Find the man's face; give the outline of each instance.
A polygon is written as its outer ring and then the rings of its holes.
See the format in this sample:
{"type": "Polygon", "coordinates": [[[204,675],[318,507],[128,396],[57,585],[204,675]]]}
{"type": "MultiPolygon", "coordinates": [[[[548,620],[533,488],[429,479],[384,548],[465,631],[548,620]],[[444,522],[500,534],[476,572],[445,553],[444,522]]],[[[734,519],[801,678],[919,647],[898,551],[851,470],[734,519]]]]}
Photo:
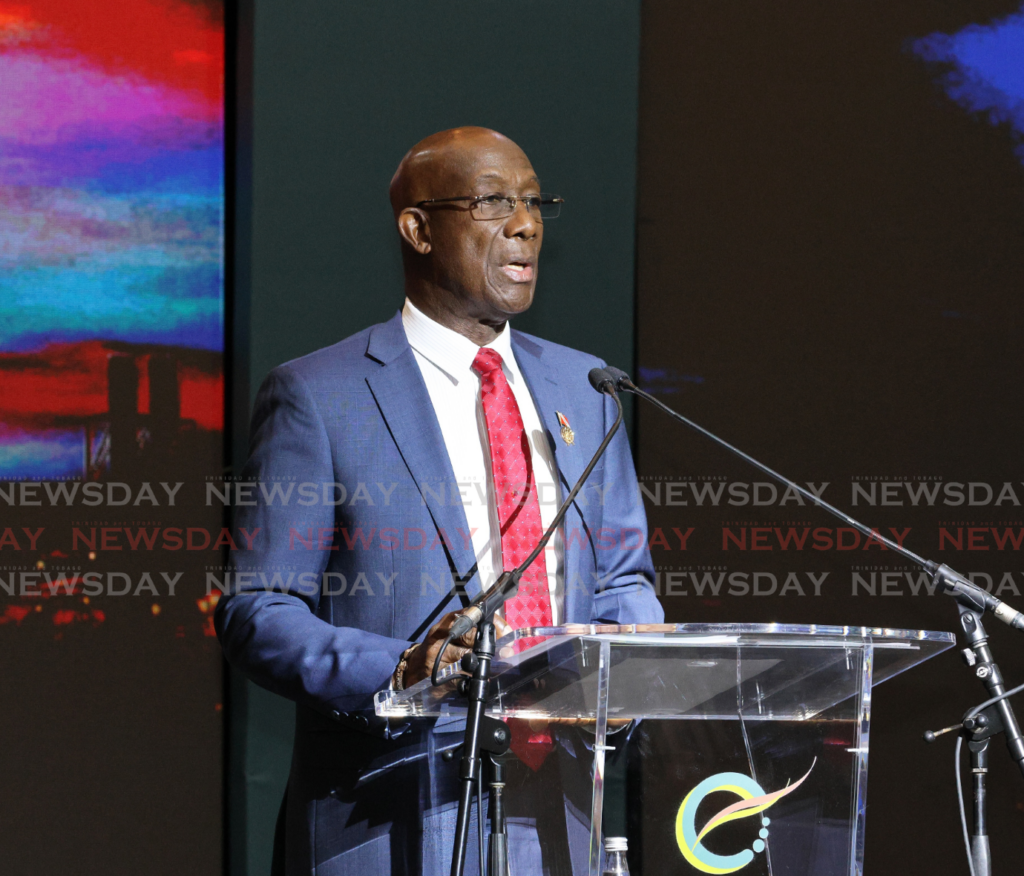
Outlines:
{"type": "MultiPolygon", "coordinates": [[[[453,294],[464,311],[461,315],[485,322],[499,323],[528,309],[533,299],[537,274],[537,265],[543,234],[543,224],[530,215],[521,202],[512,215],[501,219],[477,220],[471,216],[467,201],[454,204],[428,207],[431,251],[435,281],[453,294]]],[[[432,186],[432,197],[475,196],[493,194],[521,197],[540,194],[539,182],[527,157],[513,142],[498,138],[482,138],[474,144],[461,145],[442,166],[432,186]]]]}

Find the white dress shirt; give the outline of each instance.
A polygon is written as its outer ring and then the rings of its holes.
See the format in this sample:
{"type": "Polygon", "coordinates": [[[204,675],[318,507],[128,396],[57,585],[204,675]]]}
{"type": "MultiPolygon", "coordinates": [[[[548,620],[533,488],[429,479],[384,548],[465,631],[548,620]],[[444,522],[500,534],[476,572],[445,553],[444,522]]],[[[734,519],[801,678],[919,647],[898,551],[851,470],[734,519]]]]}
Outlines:
{"type": "MultiPolygon", "coordinates": [[[[480,348],[467,338],[429,318],[407,299],[402,312],[403,326],[426,385],[443,436],[468,523],[482,589],[492,586],[503,569],[501,541],[486,422],[481,401],[480,378],[471,366],[480,348]]],[[[518,405],[529,442],[542,526],[548,528],[561,502],[556,467],[536,406],[514,357],[508,324],[488,346],[502,356],[504,373],[518,405]]],[[[557,530],[544,552],[554,625],[562,623],[563,549],[561,532],[557,530]]]]}

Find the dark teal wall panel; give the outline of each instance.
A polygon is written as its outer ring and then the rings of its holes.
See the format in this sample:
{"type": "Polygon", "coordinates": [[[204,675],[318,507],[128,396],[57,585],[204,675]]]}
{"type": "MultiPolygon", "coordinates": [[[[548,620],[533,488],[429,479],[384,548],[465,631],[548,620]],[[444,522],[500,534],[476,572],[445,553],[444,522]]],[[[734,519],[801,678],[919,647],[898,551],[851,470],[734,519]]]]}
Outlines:
{"type": "Polygon", "coordinates": [[[465,123],[494,127],[519,142],[531,158],[546,188],[567,198],[563,216],[547,228],[535,307],[516,324],[628,365],[632,359],[633,255],[639,4],[635,2],[457,2],[268,2],[256,6],[252,351],[252,387],[277,363],[333,342],[393,313],[402,302],[400,259],[386,192],[390,177],[406,149],[428,133],[465,123]]]}
{"type": "MultiPolygon", "coordinates": [[[[546,188],[568,199],[562,217],[547,227],[535,306],[515,326],[594,353],[628,369],[633,361],[635,155],[639,50],[639,0],[589,2],[457,0],[351,2],[256,0],[252,73],[252,220],[239,230],[247,246],[240,246],[239,297],[249,304],[250,393],[274,365],[336,341],[393,314],[403,301],[399,252],[386,192],[397,162],[413,143],[435,131],[466,123],[494,127],[516,140],[531,158],[546,188]]],[[[287,773],[292,715],[291,704],[244,684],[233,696],[233,771],[230,777],[233,874],[266,875],[274,821],[287,773]]]]}

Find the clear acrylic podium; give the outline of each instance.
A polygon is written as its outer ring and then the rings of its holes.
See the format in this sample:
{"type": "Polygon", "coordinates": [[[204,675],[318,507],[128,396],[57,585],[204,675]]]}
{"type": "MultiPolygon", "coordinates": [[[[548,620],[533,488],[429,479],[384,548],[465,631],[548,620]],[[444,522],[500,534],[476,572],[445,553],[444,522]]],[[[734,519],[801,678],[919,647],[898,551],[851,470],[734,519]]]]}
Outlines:
{"type": "MultiPolygon", "coordinates": [[[[616,805],[616,835],[625,827],[640,874],[741,873],[745,876],[849,876],[862,873],[871,688],[955,644],[952,633],[835,626],[686,624],[626,626],[573,626],[519,630],[500,641],[493,669],[489,715],[528,722],[521,726],[548,731],[554,744],[538,769],[530,769],[510,753],[514,765],[506,792],[513,876],[601,874],[603,818],[616,805]],[[607,794],[606,769],[613,764],[620,779],[614,794],[607,794]]],[[[390,718],[437,717],[428,755],[438,775],[456,772],[456,764],[441,763],[440,754],[461,742],[465,702],[456,689],[458,671],[453,668],[438,688],[425,681],[405,691],[377,694],[376,713],[390,718]]]]}

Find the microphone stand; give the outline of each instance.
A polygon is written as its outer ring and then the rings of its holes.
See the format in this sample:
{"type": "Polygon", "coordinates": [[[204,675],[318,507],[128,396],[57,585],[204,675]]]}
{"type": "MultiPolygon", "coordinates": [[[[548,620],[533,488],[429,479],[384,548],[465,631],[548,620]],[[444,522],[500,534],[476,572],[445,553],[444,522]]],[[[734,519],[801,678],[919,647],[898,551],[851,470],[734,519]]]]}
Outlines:
{"type": "Polygon", "coordinates": [[[991,696],[984,704],[969,710],[959,724],[936,731],[925,731],[924,740],[930,744],[940,736],[955,730],[960,730],[956,756],[958,795],[972,876],[991,876],[992,872],[988,831],[987,802],[988,751],[990,738],[1005,732],[1011,754],[1024,772],[1022,740],[1016,717],[1009,702],[1008,696],[1021,691],[1020,687],[1007,692],[999,669],[993,659],[988,643],[988,635],[982,623],[982,612],[975,607],[959,604],[961,627],[969,644],[962,652],[965,663],[985,685],[991,696]],[[963,742],[967,743],[971,756],[971,771],[973,779],[973,824],[969,841],[966,836],[966,818],[963,808],[960,777],[960,749],[963,742]]]}
{"type": "MultiPolygon", "coordinates": [[[[602,369],[594,368],[588,377],[596,390],[610,396],[616,405],[617,415],[614,423],[532,552],[518,568],[503,573],[492,587],[453,624],[433,666],[431,676],[434,686],[439,685],[438,672],[442,657],[449,644],[475,626],[477,632],[472,652],[462,659],[461,666],[470,675],[459,680],[459,688],[469,702],[459,772],[460,792],[450,876],[463,876],[468,839],[471,803],[475,787],[480,779],[483,752],[491,753],[492,769],[491,793],[494,804],[492,811],[491,876],[508,876],[507,839],[505,832],[502,796],[504,781],[502,766],[495,759],[508,750],[511,735],[503,722],[485,715],[491,664],[495,651],[494,615],[506,602],[517,594],[520,579],[548,543],[621,425],[623,418],[623,409],[612,377],[602,369]]],[[[484,853],[481,845],[480,856],[483,863],[484,853]]]]}
{"type": "Polygon", "coordinates": [[[1024,774],[1024,739],[1004,685],[1002,676],[988,645],[988,635],[981,621],[984,612],[989,609],[998,619],[1019,630],[1024,630],[1024,616],[946,565],[927,560],[861,523],[669,407],[634,384],[627,374],[615,368],[606,368],[620,391],[628,391],[653,404],[673,418],[693,429],[775,480],[792,489],[858,531],[879,542],[927,571],[941,591],[957,600],[961,628],[968,645],[962,652],[965,661],[983,683],[991,696],[985,708],[969,710],[962,724],[925,734],[926,741],[931,742],[940,735],[960,728],[972,755],[975,797],[973,838],[969,848],[973,876],[991,876],[986,806],[989,738],[1004,731],[1011,755],[1024,774]]]}

